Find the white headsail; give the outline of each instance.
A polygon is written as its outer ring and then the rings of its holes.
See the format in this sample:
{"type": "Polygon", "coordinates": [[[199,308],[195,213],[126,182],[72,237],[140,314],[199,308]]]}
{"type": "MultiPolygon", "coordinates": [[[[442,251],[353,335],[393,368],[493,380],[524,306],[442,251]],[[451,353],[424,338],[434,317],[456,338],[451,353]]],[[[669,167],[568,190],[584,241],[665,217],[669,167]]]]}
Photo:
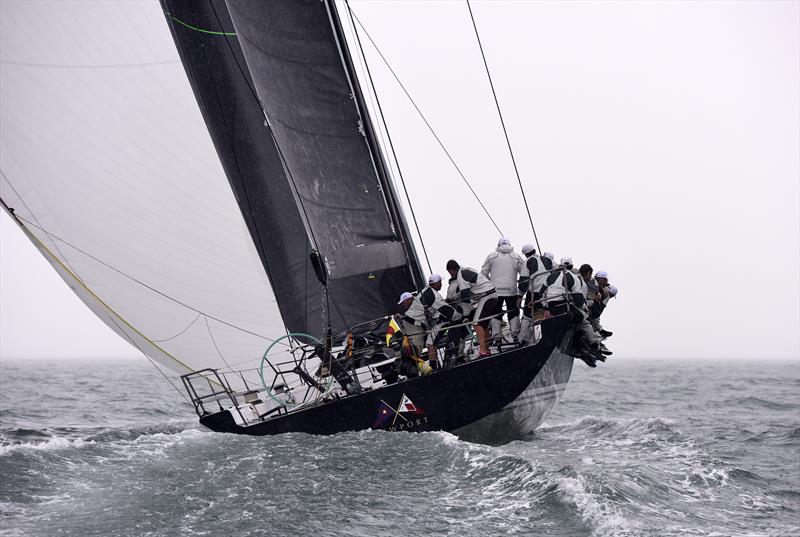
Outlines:
{"type": "Polygon", "coordinates": [[[22,222],[29,236],[74,291],[104,322],[154,360],[179,372],[206,367],[255,367],[269,341],[284,331],[267,279],[212,144],[160,8],[156,2],[0,2],[0,62],[0,196],[22,222]]]}

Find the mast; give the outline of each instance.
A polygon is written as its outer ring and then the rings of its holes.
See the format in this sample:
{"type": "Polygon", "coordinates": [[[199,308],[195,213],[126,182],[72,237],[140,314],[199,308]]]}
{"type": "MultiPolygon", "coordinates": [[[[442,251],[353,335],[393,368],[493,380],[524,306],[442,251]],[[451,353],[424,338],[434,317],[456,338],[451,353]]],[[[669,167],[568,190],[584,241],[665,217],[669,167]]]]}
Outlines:
{"type": "Polygon", "coordinates": [[[425,280],[403,211],[398,202],[398,196],[387,165],[387,161],[376,135],[376,131],[367,107],[345,36],[335,0],[325,0],[326,7],[345,71],[356,102],[356,107],[361,119],[364,133],[376,173],[384,193],[384,197],[397,234],[404,245],[412,277],[418,289],[422,289],[425,285],[425,280]]]}

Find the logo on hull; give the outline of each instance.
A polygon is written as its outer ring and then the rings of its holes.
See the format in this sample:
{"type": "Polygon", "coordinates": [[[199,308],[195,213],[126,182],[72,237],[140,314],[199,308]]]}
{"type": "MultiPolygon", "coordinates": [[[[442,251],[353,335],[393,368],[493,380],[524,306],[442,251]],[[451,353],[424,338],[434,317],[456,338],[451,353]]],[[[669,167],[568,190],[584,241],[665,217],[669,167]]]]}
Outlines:
{"type": "Polygon", "coordinates": [[[424,410],[413,403],[410,398],[403,394],[399,404],[396,408],[390,405],[383,400],[379,403],[376,419],[372,429],[385,429],[390,431],[411,430],[417,427],[423,426],[428,424],[428,418],[424,410]]]}

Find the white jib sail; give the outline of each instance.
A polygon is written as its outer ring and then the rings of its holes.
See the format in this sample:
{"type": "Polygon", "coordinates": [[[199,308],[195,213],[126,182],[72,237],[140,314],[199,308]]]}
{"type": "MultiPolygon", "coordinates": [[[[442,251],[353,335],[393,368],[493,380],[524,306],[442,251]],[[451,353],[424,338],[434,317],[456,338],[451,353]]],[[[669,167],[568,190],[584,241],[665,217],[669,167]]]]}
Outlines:
{"type": "Polygon", "coordinates": [[[74,291],[105,323],[155,361],[178,372],[207,367],[255,368],[268,343],[285,332],[268,282],[209,137],[160,8],[157,2],[21,2],[0,1],[0,195],[24,223],[30,238],[74,291]]]}

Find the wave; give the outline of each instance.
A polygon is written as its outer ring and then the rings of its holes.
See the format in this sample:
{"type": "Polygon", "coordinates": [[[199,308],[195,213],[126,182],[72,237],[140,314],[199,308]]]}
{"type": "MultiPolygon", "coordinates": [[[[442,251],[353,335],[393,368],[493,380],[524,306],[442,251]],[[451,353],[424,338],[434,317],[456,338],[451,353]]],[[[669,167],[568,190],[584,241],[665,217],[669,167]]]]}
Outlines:
{"type": "MultiPolygon", "coordinates": [[[[607,485],[600,476],[590,472],[577,471],[571,466],[551,468],[540,460],[535,452],[517,452],[534,446],[536,442],[518,442],[509,446],[487,446],[465,442],[447,433],[433,433],[440,444],[460,454],[466,470],[459,488],[463,488],[465,483],[473,484],[481,498],[480,503],[491,508],[486,516],[500,516],[513,518],[517,516],[529,517],[538,510],[546,516],[560,518],[565,522],[579,527],[588,526],[595,537],[636,535],[639,531],[638,525],[626,518],[620,505],[630,503],[619,487],[607,485]]],[[[583,460],[587,467],[592,467],[591,460],[583,460]]],[[[583,420],[583,425],[592,420],[583,420]]]]}
{"type": "Polygon", "coordinates": [[[675,441],[684,438],[684,434],[675,427],[675,421],[660,417],[636,418],[612,418],[593,416],[584,416],[574,421],[558,424],[545,424],[537,430],[540,434],[544,433],[573,434],[594,438],[605,438],[630,439],[635,443],[649,441],[656,439],[668,441],[675,441]]]}
{"type": "Polygon", "coordinates": [[[592,529],[592,534],[598,536],[613,536],[617,537],[638,534],[640,529],[633,523],[627,520],[619,508],[615,507],[612,503],[601,495],[591,492],[592,486],[585,476],[578,475],[574,477],[564,477],[557,480],[557,490],[562,500],[575,508],[585,522],[589,524],[592,529]]]}
{"type": "Polygon", "coordinates": [[[792,410],[796,409],[796,402],[788,403],[782,403],[768,400],[754,396],[746,396],[748,397],[736,398],[730,398],[723,401],[719,404],[726,405],[737,405],[757,409],[784,410],[792,410]]]}
{"type": "Polygon", "coordinates": [[[41,430],[12,429],[3,431],[0,441],[0,456],[7,456],[18,451],[55,451],[120,442],[134,442],[143,438],[161,438],[193,431],[203,434],[193,422],[189,425],[185,422],[176,422],[147,426],[124,428],[61,428],[41,430]],[[44,439],[29,441],[31,437],[36,437],[44,439]]]}
{"type": "Polygon", "coordinates": [[[797,427],[778,436],[779,442],[783,444],[788,445],[800,444],[800,427],[797,427]]]}

